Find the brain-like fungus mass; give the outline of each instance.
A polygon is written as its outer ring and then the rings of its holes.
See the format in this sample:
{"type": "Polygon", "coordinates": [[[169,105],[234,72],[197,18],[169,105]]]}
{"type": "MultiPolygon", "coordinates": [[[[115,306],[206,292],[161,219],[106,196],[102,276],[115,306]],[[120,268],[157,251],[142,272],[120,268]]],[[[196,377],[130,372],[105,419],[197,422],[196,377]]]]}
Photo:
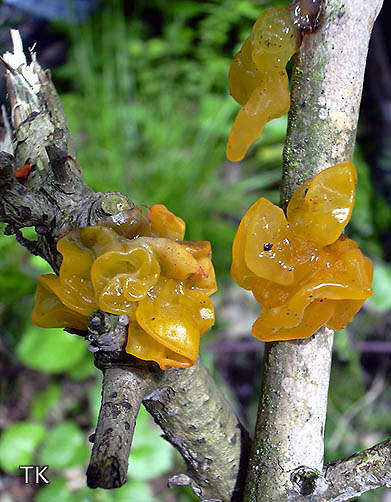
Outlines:
{"type": "Polygon", "coordinates": [[[43,274],[38,279],[38,285],[32,321],[40,327],[68,327],[81,330],[87,329],[87,316],[97,309],[114,314],[126,314],[129,318],[128,338],[125,351],[139,358],[157,362],[162,369],[191,366],[197,358],[200,337],[214,324],[214,308],[209,296],[217,290],[214,270],[211,261],[211,247],[208,241],[184,241],[185,223],[162,205],[153,205],[146,216],[137,208],[119,213],[99,225],[73,230],[58,241],[57,248],[63,258],[59,274],[43,274]]]}
{"type": "Polygon", "coordinates": [[[232,96],[242,107],[238,113],[231,130],[228,140],[226,152],[228,160],[239,161],[244,157],[251,144],[259,138],[267,121],[280,117],[289,111],[290,105],[290,95],[288,85],[288,76],[285,68],[287,63],[298,49],[301,41],[301,32],[299,26],[295,24],[294,17],[289,9],[285,7],[274,7],[263,12],[256,21],[249,36],[235,57],[229,72],[230,91],[232,96]]]}
{"type": "Polygon", "coordinates": [[[350,219],[354,200],[355,185],[357,181],[354,165],[349,161],[326,169],[301,186],[288,204],[286,217],[282,209],[263,198],[254,203],[243,217],[234,240],[231,274],[238,285],[252,292],[261,306],[261,312],[252,329],[253,336],[264,341],[290,340],[309,337],[324,325],[335,330],[343,329],[352,319],[367,298],[372,295],[372,284],[373,267],[371,261],[363,256],[356,243],[341,233],[350,219]]]}

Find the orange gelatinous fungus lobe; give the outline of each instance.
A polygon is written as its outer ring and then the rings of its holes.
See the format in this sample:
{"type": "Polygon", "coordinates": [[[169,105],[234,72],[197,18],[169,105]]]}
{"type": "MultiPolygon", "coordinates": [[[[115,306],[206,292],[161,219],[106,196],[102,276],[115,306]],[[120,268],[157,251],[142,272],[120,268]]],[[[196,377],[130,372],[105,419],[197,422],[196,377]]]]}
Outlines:
{"type": "Polygon", "coordinates": [[[118,233],[114,229],[100,225],[96,225],[83,228],[79,230],[77,239],[81,245],[88,249],[92,252],[94,258],[100,256],[106,252],[116,250],[125,250],[127,239],[118,233]]]}
{"type": "Polygon", "coordinates": [[[229,160],[238,161],[244,157],[251,144],[259,138],[266,122],[283,115],[289,111],[290,105],[290,97],[288,85],[288,78],[285,68],[286,64],[299,47],[300,41],[300,31],[294,24],[289,9],[282,7],[276,7],[264,11],[259,17],[253,27],[251,35],[245,41],[240,51],[236,54],[229,73],[230,91],[235,100],[242,105],[233,125],[228,139],[226,155],[229,160]]]}
{"type": "Polygon", "coordinates": [[[102,222],[102,225],[112,228],[116,233],[129,239],[135,238],[139,236],[151,236],[151,223],[148,218],[144,215],[139,207],[135,206],[134,208],[120,212],[108,218],[102,222]]]}
{"type": "Polygon", "coordinates": [[[236,117],[228,138],[226,154],[228,159],[232,161],[240,161],[245,155],[250,146],[260,137],[266,122],[283,115],[289,111],[290,105],[290,99],[287,76],[284,75],[275,82],[270,78],[264,80],[259,86],[254,89],[248,100],[238,113],[236,117]]]}
{"type": "Polygon", "coordinates": [[[87,316],[83,316],[73,309],[66,306],[63,300],[62,288],[58,276],[51,274],[44,274],[38,277],[38,284],[35,303],[32,315],[32,321],[38,326],[47,328],[58,327],[71,328],[83,330],[87,329],[87,316]]]}
{"type": "MultiPolygon", "coordinates": [[[[194,317],[196,312],[180,301],[184,291],[176,281],[172,279],[163,279],[153,289],[148,296],[139,302],[136,312],[136,318],[139,325],[153,338],[162,345],[174,353],[180,355],[181,367],[183,364],[183,357],[187,360],[189,366],[195,363],[198,353],[199,341],[201,334],[199,325],[194,317]]],[[[199,307],[196,304],[195,309],[199,307]]]]}
{"type": "Polygon", "coordinates": [[[25,164],[20,167],[16,169],[15,169],[14,173],[15,177],[22,180],[26,180],[28,177],[32,169],[31,165],[25,164]]]}
{"type": "Polygon", "coordinates": [[[154,206],[150,214],[152,223],[136,208],[111,217],[102,224],[72,231],[58,241],[57,248],[63,258],[58,277],[54,274],[42,275],[39,280],[32,321],[43,327],[70,327],[83,330],[87,330],[87,317],[98,308],[106,312],[119,315],[124,314],[130,318],[126,351],[142,359],[156,361],[163,370],[173,366],[188,367],[195,363],[198,353],[199,339],[214,323],[213,306],[208,296],[217,290],[209,243],[204,241],[183,242],[176,239],[184,235],[184,222],[171,213],[163,206],[154,206]],[[165,237],[155,236],[158,231],[165,237]]]}
{"type": "Polygon", "coordinates": [[[279,284],[288,285],[293,283],[294,277],[294,262],[291,251],[291,246],[286,219],[282,210],[264,198],[260,198],[246,213],[239,226],[233,245],[233,257],[231,273],[235,281],[246,289],[251,289],[253,278],[258,277],[273,281],[279,284]]]}
{"type": "Polygon", "coordinates": [[[184,283],[187,289],[191,289],[202,290],[205,294],[210,295],[217,291],[217,286],[214,268],[211,259],[211,246],[209,241],[187,241],[181,244],[197,261],[200,268],[196,273],[191,273],[184,283]]]}
{"type": "Polygon", "coordinates": [[[323,325],[328,321],[333,314],[334,310],[334,305],[326,302],[314,301],[305,311],[301,320],[296,325],[289,328],[271,326],[260,317],[256,321],[253,326],[252,331],[253,336],[262,341],[278,341],[300,339],[307,338],[311,336],[323,325]]]}
{"type": "Polygon", "coordinates": [[[263,204],[263,199],[261,198],[250,207],[242,218],[234,238],[232,250],[232,263],[230,271],[232,277],[237,284],[244,289],[251,290],[254,278],[256,278],[255,274],[249,269],[246,263],[244,253],[248,232],[248,228],[253,218],[253,216],[257,214],[259,205],[263,204]]]}
{"type": "Polygon", "coordinates": [[[217,291],[217,286],[214,268],[210,258],[205,257],[199,259],[198,262],[202,270],[202,273],[197,273],[191,274],[185,281],[185,286],[189,289],[201,290],[209,296],[217,291]]]}
{"type": "Polygon", "coordinates": [[[154,361],[159,364],[161,369],[165,370],[171,367],[178,367],[185,368],[192,365],[187,357],[181,355],[173,351],[161,344],[140,327],[140,325],[135,321],[129,323],[127,343],[125,349],[126,352],[140,359],[148,361],[154,361]]]}
{"type": "Polygon", "coordinates": [[[252,58],[256,66],[260,68],[262,72],[285,72],[285,66],[292,56],[299,48],[301,39],[298,28],[295,24],[290,11],[288,8],[279,6],[265,10],[258,18],[253,27],[251,37],[253,43],[252,58]]]}
{"type": "Polygon", "coordinates": [[[179,285],[182,294],[178,295],[179,303],[192,312],[192,316],[200,331],[200,336],[203,336],[214,324],[215,319],[213,306],[212,302],[208,296],[209,293],[203,291],[193,290],[188,291],[183,283],[179,285]]]}
{"type": "Polygon", "coordinates": [[[289,225],[295,233],[319,246],[326,246],[336,241],[349,221],[354,203],[355,185],[358,181],[354,165],[350,162],[344,162],[324,170],[299,188],[290,201],[287,208],[287,217],[289,225]]]}
{"type": "Polygon", "coordinates": [[[151,205],[149,212],[149,217],[153,233],[159,236],[179,240],[183,240],[186,226],[184,221],[168,210],[167,207],[161,204],[151,205]]]}
{"type": "Polygon", "coordinates": [[[132,309],[131,303],[144,298],[150,288],[158,281],[160,274],[160,266],[155,256],[151,250],[139,244],[140,239],[134,239],[135,242],[129,241],[128,248],[124,251],[109,251],[98,257],[94,262],[91,269],[91,278],[93,286],[99,306],[102,310],[113,313],[127,313],[128,308],[132,309]]]}
{"type": "Polygon", "coordinates": [[[292,253],[292,246],[291,239],[284,214],[282,210],[265,199],[263,203],[258,206],[259,213],[253,218],[248,227],[248,233],[245,245],[244,254],[245,260],[248,267],[256,276],[266,279],[271,280],[277,284],[288,285],[292,284],[294,280],[294,268],[295,262],[292,253]]]}
{"type": "Polygon", "coordinates": [[[231,95],[239,104],[243,106],[246,104],[255,88],[259,86],[259,71],[252,58],[253,41],[252,41],[251,37],[248,37],[240,50],[236,55],[230,68],[228,78],[229,78],[230,90],[231,95]]]}
{"type": "Polygon", "coordinates": [[[162,274],[167,277],[182,280],[186,279],[191,274],[202,274],[203,271],[200,265],[190,252],[188,252],[184,246],[174,240],[162,237],[143,237],[139,239],[152,249],[158,258],[162,270],[162,274]]]}
{"type": "Polygon", "coordinates": [[[288,207],[288,223],[280,209],[261,197],[247,212],[240,223],[233,245],[232,277],[241,286],[252,291],[256,299],[261,305],[261,312],[253,327],[254,336],[265,341],[297,339],[310,336],[323,325],[333,329],[341,329],[348,324],[367,298],[372,295],[372,284],[373,267],[371,261],[363,256],[356,243],[341,234],[350,217],[353,205],[356,176],[353,164],[346,162],[325,170],[306,183],[294,194],[288,207]]]}

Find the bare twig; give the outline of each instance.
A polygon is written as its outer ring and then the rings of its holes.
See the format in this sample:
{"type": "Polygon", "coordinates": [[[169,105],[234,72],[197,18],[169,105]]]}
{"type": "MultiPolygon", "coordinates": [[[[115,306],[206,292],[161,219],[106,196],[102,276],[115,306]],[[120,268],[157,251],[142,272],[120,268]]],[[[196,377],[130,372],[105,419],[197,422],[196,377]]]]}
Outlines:
{"type": "Polygon", "coordinates": [[[325,478],[328,485],[328,489],[319,500],[319,502],[340,502],[358,497],[363,493],[381,487],[386,487],[391,488],[391,440],[387,440],[373,447],[353,455],[347,459],[329,463],[325,466],[324,473],[325,478]]]}

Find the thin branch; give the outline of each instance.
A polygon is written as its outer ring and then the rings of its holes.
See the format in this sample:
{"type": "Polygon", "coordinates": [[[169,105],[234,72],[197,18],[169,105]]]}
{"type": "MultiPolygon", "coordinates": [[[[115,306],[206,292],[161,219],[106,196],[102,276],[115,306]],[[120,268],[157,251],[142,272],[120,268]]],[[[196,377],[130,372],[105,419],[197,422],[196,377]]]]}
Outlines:
{"type": "Polygon", "coordinates": [[[391,488],[391,440],[387,440],[368,449],[357,453],[346,459],[330,463],[325,466],[324,475],[329,487],[328,489],[319,500],[319,502],[340,502],[353,499],[368,491],[383,487],[391,488]]]}
{"type": "MultiPolygon", "coordinates": [[[[288,121],[288,131],[284,152],[284,162],[280,204],[285,208],[291,196],[302,183],[327,167],[352,158],[355,138],[366,58],[371,29],[382,4],[382,0],[328,0],[325,4],[323,23],[318,32],[305,36],[293,70],[292,85],[292,103],[288,121]]],[[[321,475],[323,464],[323,435],[326,415],[333,332],[322,327],[313,337],[304,340],[266,344],[262,384],[256,429],[250,460],[245,498],[246,502],[269,502],[315,500],[328,488],[321,475]],[[298,478],[307,480],[305,484],[296,482],[298,478]],[[298,474],[297,469],[304,471],[304,477],[298,474]]]]}

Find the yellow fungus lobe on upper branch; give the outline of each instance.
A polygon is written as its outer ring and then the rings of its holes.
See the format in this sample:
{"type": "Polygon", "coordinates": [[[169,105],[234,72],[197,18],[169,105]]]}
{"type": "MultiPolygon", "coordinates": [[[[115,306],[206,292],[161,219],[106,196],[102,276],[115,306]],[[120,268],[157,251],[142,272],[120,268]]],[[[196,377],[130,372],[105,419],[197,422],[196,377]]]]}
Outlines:
{"type": "Polygon", "coordinates": [[[274,7],[263,12],[259,17],[253,27],[250,35],[244,43],[241,49],[236,55],[229,72],[230,91],[232,96],[242,107],[237,116],[231,130],[228,141],[226,154],[229,160],[237,161],[243,158],[251,144],[259,138],[266,122],[283,115],[289,111],[290,105],[290,95],[288,85],[288,78],[285,67],[292,56],[298,50],[301,39],[300,28],[295,24],[289,9],[284,7],[274,7]]]}
{"type": "Polygon", "coordinates": [[[129,318],[128,338],[125,351],[139,358],[157,362],[162,369],[191,366],[197,358],[200,337],[214,324],[214,308],[209,296],[217,290],[211,255],[210,243],[205,241],[184,241],[185,223],[162,205],[155,205],[150,208],[146,217],[137,207],[114,215],[100,225],[74,230],[58,241],[57,248],[63,258],[59,275],[47,274],[39,276],[37,293],[33,313],[33,323],[43,327],[69,327],[82,330],[87,330],[87,316],[96,309],[117,315],[126,314],[129,318]]]}
{"type": "Polygon", "coordinates": [[[350,162],[344,162],[323,171],[299,188],[289,203],[286,217],[281,209],[263,198],[254,203],[243,217],[234,240],[231,273],[234,280],[242,287],[252,291],[256,299],[261,305],[261,313],[252,329],[253,335],[263,341],[290,340],[309,337],[323,325],[335,330],[341,329],[349,323],[367,298],[373,294],[371,288],[373,269],[371,261],[363,256],[356,243],[341,234],[351,216],[357,179],[354,165],[350,162]]]}

